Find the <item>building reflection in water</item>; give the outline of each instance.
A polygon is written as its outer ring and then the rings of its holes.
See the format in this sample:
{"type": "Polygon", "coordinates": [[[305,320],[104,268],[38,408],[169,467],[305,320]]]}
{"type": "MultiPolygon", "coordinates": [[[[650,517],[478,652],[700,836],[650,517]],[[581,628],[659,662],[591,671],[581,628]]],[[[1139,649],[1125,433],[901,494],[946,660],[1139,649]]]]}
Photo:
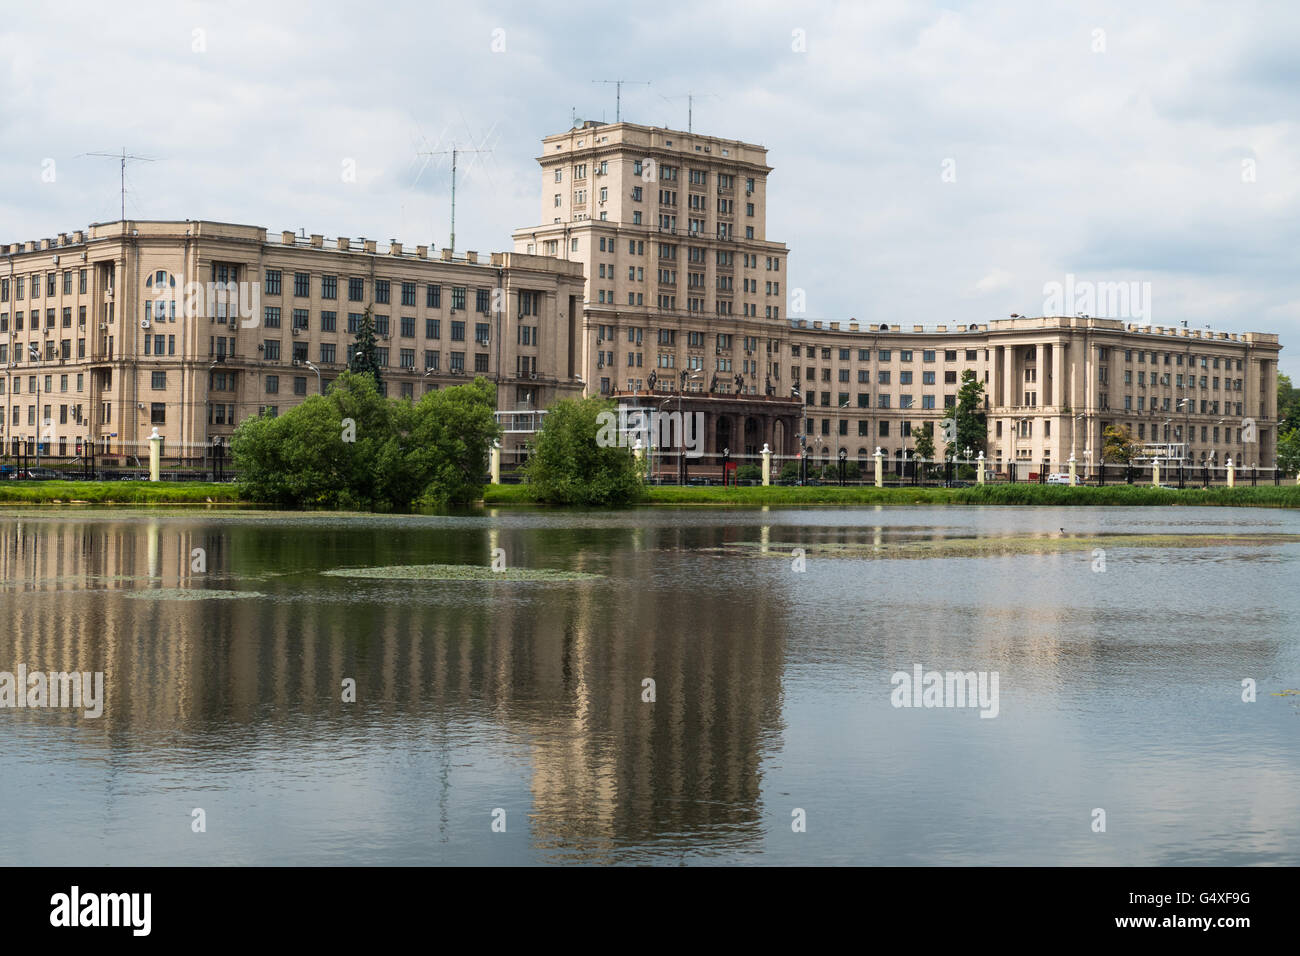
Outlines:
{"type": "MultiPolygon", "coordinates": [[[[343,736],[372,735],[378,748],[403,739],[422,740],[422,758],[477,724],[513,739],[527,760],[529,837],[541,858],[601,861],[626,848],[734,851],[760,838],[760,762],[779,741],[787,606],[782,586],[738,587],[734,575],[756,573],[755,564],[706,554],[666,569],[662,552],[719,544],[725,529],[682,526],[564,530],[465,523],[448,529],[395,521],[301,522],[241,517],[148,516],[132,520],[89,515],[19,518],[0,523],[0,581],[8,626],[0,645],[0,670],[24,662],[32,669],[106,671],[107,709],[97,722],[46,712],[38,720],[77,725],[78,739],[91,748],[157,748],[149,758],[164,762],[192,752],[303,746],[343,736]],[[490,563],[495,547],[506,551],[508,565],[589,570],[606,576],[601,582],[552,584],[372,581],[320,576],[327,568],[426,563],[490,563]],[[177,600],[202,589],[259,593],[235,599],[177,600]],[[357,680],[358,705],[341,703],[343,678],[357,680]],[[190,568],[196,547],[206,552],[206,574],[190,568]],[[655,703],[643,702],[645,678],[654,680],[655,703]]],[[[446,824],[459,798],[446,792],[446,767],[429,766],[429,800],[446,824]]]]}

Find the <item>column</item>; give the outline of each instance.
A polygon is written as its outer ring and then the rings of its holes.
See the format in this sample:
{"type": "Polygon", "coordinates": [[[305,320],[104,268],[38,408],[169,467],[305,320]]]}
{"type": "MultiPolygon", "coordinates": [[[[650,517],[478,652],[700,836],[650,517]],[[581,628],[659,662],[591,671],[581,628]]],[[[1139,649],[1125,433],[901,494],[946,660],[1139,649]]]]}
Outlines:
{"type": "Polygon", "coordinates": [[[1063,401],[1064,391],[1063,368],[1063,343],[1058,340],[1052,344],[1052,389],[1049,403],[1058,407],[1066,403],[1063,401]]]}
{"type": "Polygon", "coordinates": [[[1016,400],[1016,385],[1014,373],[1014,346],[1005,346],[1004,365],[1005,406],[1013,406],[1019,403],[1016,400]]]}

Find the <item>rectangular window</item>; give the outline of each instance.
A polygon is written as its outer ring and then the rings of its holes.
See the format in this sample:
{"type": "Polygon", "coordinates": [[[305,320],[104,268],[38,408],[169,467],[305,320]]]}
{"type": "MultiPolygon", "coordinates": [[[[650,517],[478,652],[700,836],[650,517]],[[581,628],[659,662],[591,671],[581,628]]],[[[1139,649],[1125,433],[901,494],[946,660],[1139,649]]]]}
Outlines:
{"type": "Polygon", "coordinates": [[[415,336],[415,316],[402,316],[400,319],[400,336],[409,338],[415,336]]]}
{"type": "Polygon", "coordinates": [[[331,275],[323,275],[321,278],[321,299],[333,300],[337,299],[337,276],[331,275]]]}
{"type": "Polygon", "coordinates": [[[426,308],[441,308],[441,286],[431,284],[426,287],[426,308]]]}
{"type": "Polygon", "coordinates": [[[281,295],[281,281],[282,279],[280,270],[271,270],[269,269],[264,271],[264,290],[267,295],[281,295]]]}
{"type": "Polygon", "coordinates": [[[374,284],[375,302],[378,304],[390,304],[390,285],[389,280],[383,279],[376,279],[374,284]]]}
{"type": "Polygon", "coordinates": [[[337,313],[333,311],[321,311],[321,332],[336,332],[337,328],[337,313]]]}
{"type": "Polygon", "coordinates": [[[451,302],[451,309],[464,311],[466,307],[466,297],[467,291],[465,287],[452,287],[451,302]]]}
{"type": "Polygon", "coordinates": [[[440,339],[440,319],[426,319],[425,326],[425,337],[429,339],[440,339]]]}
{"type": "Polygon", "coordinates": [[[279,340],[264,340],[263,359],[270,361],[279,361],[281,354],[280,348],[281,344],[279,340]]]}
{"type": "Polygon", "coordinates": [[[364,278],[350,277],[348,280],[348,293],[349,301],[359,302],[364,300],[364,278]]]}
{"type": "Polygon", "coordinates": [[[465,341],[465,322],[453,320],[451,323],[451,341],[465,341]]]}

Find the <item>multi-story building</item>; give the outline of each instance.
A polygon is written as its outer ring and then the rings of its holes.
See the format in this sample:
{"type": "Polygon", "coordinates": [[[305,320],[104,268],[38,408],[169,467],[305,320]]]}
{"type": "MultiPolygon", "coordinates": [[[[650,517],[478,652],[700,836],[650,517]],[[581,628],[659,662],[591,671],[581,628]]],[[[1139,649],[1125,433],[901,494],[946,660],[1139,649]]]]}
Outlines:
{"type": "Polygon", "coordinates": [[[583,291],[580,265],[517,253],[431,255],[428,247],[341,238],[327,245],[323,236],[299,237],[288,231],[272,242],[262,227],[199,221],[105,223],[52,239],[0,246],[0,407],[4,407],[3,446],[12,454],[33,450],[38,439],[46,456],[80,455],[84,439],[93,439],[101,456],[144,456],[153,427],[164,437],[164,457],[203,462],[215,438],[228,439],[238,422],[265,409],[274,415],[319,392],[348,365],[357,324],[368,307],[372,311],[387,394],[413,399],[434,388],[485,376],[497,383],[499,408],[537,408],[582,390],[573,323],[583,291]]]}
{"type": "Polygon", "coordinates": [[[766,442],[779,453],[794,453],[800,426],[801,404],[791,393],[777,344],[787,336],[786,245],[767,239],[765,223],[768,167],[764,147],[732,140],[629,123],[587,124],[543,139],[541,224],[514,231],[515,251],[582,263],[586,282],[581,331],[581,363],[588,393],[644,400],[650,395],[685,393],[684,411],[705,413],[707,451],[756,455],[766,442]]]}
{"type": "Polygon", "coordinates": [[[963,370],[972,369],[983,386],[990,460],[1064,464],[1072,453],[1082,465],[1099,460],[1106,426],[1123,423],[1151,453],[1198,461],[1207,454],[1265,467],[1273,463],[1276,446],[1277,335],[1144,327],[1102,318],[1022,317],[961,326],[809,321],[800,315],[799,294],[787,285],[787,246],[767,240],[765,223],[769,166],[762,146],[664,128],[589,122],[543,140],[541,225],[514,231],[516,251],[582,263],[586,280],[580,348],[586,391],[645,406],[650,398],[686,390],[685,410],[705,412],[707,452],[755,455],[766,441],[780,456],[805,450],[812,458],[867,460],[879,446],[895,468],[913,450],[912,429],[942,419],[956,403],[963,370]]]}
{"type": "Polygon", "coordinates": [[[1072,455],[1085,466],[1099,460],[1106,426],[1124,424],[1152,456],[1272,466],[1277,450],[1277,335],[1138,326],[1113,319],[1078,317],[1013,318],[959,326],[810,320],[787,280],[788,249],[765,235],[768,164],[763,146],[629,123],[586,124],[543,140],[541,225],[514,231],[514,252],[455,258],[450,251],[283,232],[275,242],[262,227],[201,221],[115,222],[44,240],[0,247],[0,442],[12,455],[41,443],[43,454],[70,458],[91,438],[102,455],[143,456],[153,427],[165,437],[164,456],[198,463],[248,415],[281,412],[321,389],[346,366],[361,314],[373,311],[388,394],[414,399],[427,390],[485,374],[496,383],[507,465],[518,460],[541,410],[560,398],[584,393],[613,396],[629,404],[704,414],[704,453],[756,456],[766,443],[779,455],[868,460],[879,446],[893,469],[914,449],[913,430],[947,416],[968,368],[983,386],[989,460],[1062,466],[1072,455]]]}
{"type": "Polygon", "coordinates": [[[1106,427],[1123,425],[1152,458],[1223,463],[1228,458],[1246,466],[1272,467],[1276,457],[1278,337],[1274,334],[1213,332],[1179,327],[1143,326],[1103,317],[1019,317],[961,326],[931,326],[794,320],[780,343],[790,380],[801,382],[806,407],[805,436],[811,456],[830,460],[842,447],[850,458],[865,461],[880,447],[893,468],[914,449],[913,432],[928,421],[935,426],[956,407],[964,371],[971,370],[983,388],[982,409],[988,424],[986,455],[999,469],[1009,462],[1059,467],[1075,456],[1080,469],[1100,461],[1106,427]]]}

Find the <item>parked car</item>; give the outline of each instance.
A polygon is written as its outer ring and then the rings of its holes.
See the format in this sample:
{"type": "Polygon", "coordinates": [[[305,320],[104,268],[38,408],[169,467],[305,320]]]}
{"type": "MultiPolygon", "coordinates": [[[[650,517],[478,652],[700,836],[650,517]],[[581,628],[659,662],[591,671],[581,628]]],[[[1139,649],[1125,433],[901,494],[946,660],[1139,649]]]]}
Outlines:
{"type": "Polygon", "coordinates": [[[1071,485],[1070,475],[1067,473],[1058,473],[1050,473],[1045,480],[1045,484],[1058,484],[1071,485]]]}
{"type": "Polygon", "coordinates": [[[26,469],[16,470],[8,476],[10,480],[32,480],[36,481],[60,479],[61,475],[52,469],[31,467],[26,469]]]}

